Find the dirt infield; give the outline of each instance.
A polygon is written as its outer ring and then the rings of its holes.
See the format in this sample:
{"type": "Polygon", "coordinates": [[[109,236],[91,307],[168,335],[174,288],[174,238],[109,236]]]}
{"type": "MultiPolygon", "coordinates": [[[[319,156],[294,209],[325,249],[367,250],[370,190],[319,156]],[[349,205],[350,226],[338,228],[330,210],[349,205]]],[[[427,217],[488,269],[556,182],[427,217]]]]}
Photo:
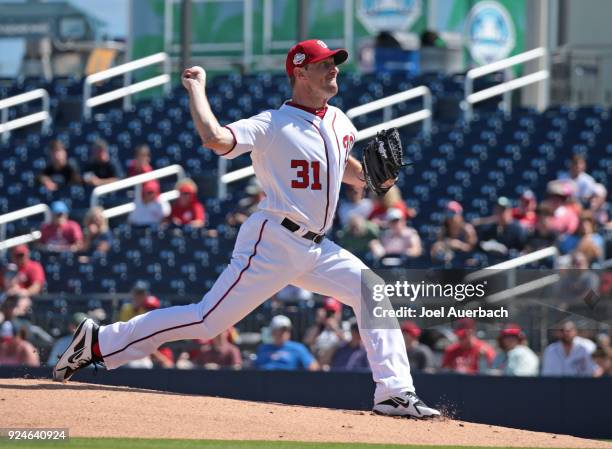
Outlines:
{"type": "Polygon", "coordinates": [[[209,397],[176,394],[145,390],[77,383],[59,384],[44,380],[20,379],[0,379],[0,427],[68,427],[72,436],[95,437],[125,437],[248,440],[277,440],[335,442],[391,443],[397,444],[525,447],[612,448],[612,443],[581,439],[567,436],[525,431],[446,419],[430,422],[376,416],[370,413],[241,401],[209,397]]]}

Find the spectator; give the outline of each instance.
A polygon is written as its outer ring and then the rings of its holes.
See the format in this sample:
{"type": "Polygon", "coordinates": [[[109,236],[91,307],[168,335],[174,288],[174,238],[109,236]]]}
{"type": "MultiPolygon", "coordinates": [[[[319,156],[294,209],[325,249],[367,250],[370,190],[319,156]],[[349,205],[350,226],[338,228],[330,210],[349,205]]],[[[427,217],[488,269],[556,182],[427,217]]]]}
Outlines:
{"type": "Polygon", "coordinates": [[[557,233],[549,223],[553,218],[553,212],[549,205],[545,204],[540,204],[536,210],[536,222],[534,230],[527,239],[525,249],[526,252],[530,252],[552,246],[556,243],[558,237],[557,233]]]}
{"type": "Polygon", "coordinates": [[[387,212],[391,209],[397,209],[401,211],[402,216],[405,220],[413,218],[416,215],[414,209],[408,208],[402,199],[401,192],[395,184],[383,197],[377,197],[374,201],[373,209],[368,218],[380,227],[387,223],[385,223],[387,212]]]}
{"type": "Polygon", "coordinates": [[[54,366],[58,360],[68,347],[72,341],[73,335],[80,323],[89,317],[84,313],[77,312],[72,315],[67,327],[65,335],[57,339],[54,344],[49,355],[47,363],[50,366],[54,366]]]}
{"type": "Polygon", "coordinates": [[[15,293],[13,294],[3,294],[0,300],[0,323],[2,320],[13,321],[15,323],[27,321],[23,319],[31,312],[32,302],[30,297],[22,293],[15,293]]]}
{"type": "Polygon", "coordinates": [[[40,244],[43,249],[49,251],[62,252],[66,251],[71,252],[77,251],[82,247],[83,235],[80,225],[76,222],[69,219],[69,210],[66,204],[61,201],[54,201],[51,205],[51,211],[53,215],[51,223],[44,223],[41,227],[41,233],[40,244]]]}
{"type": "Polygon", "coordinates": [[[112,245],[113,236],[109,229],[107,218],[104,215],[102,207],[94,207],[88,211],[84,219],[84,235],[82,249],[85,251],[92,251],[101,253],[105,253],[109,251],[112,245]]]}
{"type": "Polygon", "coordinates": [[[153,169],[151,165],[151,154],[149,146],[146,144],[141,144],[136,147],[134,151],[134,159],[128,162],[128,176],[130,177],[145,173],[151,172],[153,169]]]}
{"type": "Polygon", "coordinates": [[[30,254],[28,246],[23,244],[14,247],[11,252],[11,259],[14,265],[12,272],[5,271],[2,279],[3,283],[2,288],[7,294],[21,293],[30,296],[39,295],[46,282],[43,266],[38,262],[30,259],[30,254]],[[6,284],[8,274],[10,286],[6,284]]]}
{"type": "Polygon", "coordinates": [[[210,341],[199,341],[200,345],[197,350],[190,352],[190,361],[197,366],[201,366],[208,369],[231,368],[236,369],[240,369],[242,365],[242,357],[238,346],[230,342],[230,330],[225,330],[210,341]]]}
{"type": "Polygon", "coordinates": [[[553,218],[549,221],[549,225],[552,230],[560,234],[571,234],[575,233],[579,225],[579,215],[582,207],[573,200],[573,196],[575,192],[575,186],[565,181],[550,181],[547,186],[548,197],[545,204],[549,205],[553,212],[553,218]]]}
{"type": "Polygon", "coordinates": [[[128,215],[128,222],[133,225],[142,227],[160,225],[166,216],[170,216],[171,208],[168,202],[160,198],[160,188],[158,182],[150,181],[142,184],[142,193],[140,197],[137,196],[135,200],[135,209],[128,215]]]}
{"type": "Polygon", "coordinates": [[[122,321],[125,322],[136,316],[146,312],[147,308],[146,304],[148,299],[150,305],[154,305],[156,302],[159,303],[159,301],[156,297],[149,294],[149,288],[147,283],[139,280],[134,285],[131,290],[131,302],[123,304],[118,314],[118,321],[122,321]]]}
{"type": "Polygon", "coordinates": [[[298,370],[302,369],[306,370],[315,371],[319,369],[319,365],[313,356],[303,344],[290,340],[291,334],[291,322],[289,318],[283,315],[276,315],[271,321],[270,325],[273,342],[269,344],[263,344],[258,347],[257,352],[257,357],[255,361],[255,366],[260,369],[269,370],[298,370]]]}
{"type": "Polygon", "coordinates": [[[304,343],[309,347],[321,366],[328,366],[337,347],[348,340],[342,327],[341,317],[342,313],[342,304],[337,300],[330,297],[324,298],[323,307],[317,309],[316,314],[316,321],[311,327],[306,330],[304,337],[304,343]]]}
{"type": "Polygon", "coordinates": [[[363,197],[364,191],[365,189],[346,184],[346,201],[341,202],[338,208],[338,216],[341,226],[346,227],[349,223],[350,218],[354,215],[357,215],[366,219],[372,211],[373,207],[372,200],[363,197]]]}
{"type": "Polygon", "coordinates": [[[609,348],[597,347],[592,356],[593,361],[596,366],[594,374],[594,377],[608,377],[612,376],[612,353],[609,348]]]}
{"type": "Polygon", "coordinates": [[[477,374],[483,366],[490,367],[495,357],[495,350],[488,344],[475,336],[475,327],[476,323],[471,319],[457,320],[454,332],[459,341],[448,346],[444,352],[442,364],[442,368],[460,373],[469,374],[477,374]]]}
{"type": "Polygon", "coordinates": [[[534,228],[536,221],[536,213],[537,203],[535,195],[532,190],[525,190],[519,200],[519,206],[512,209],[512,213],[513,219],[517,220],[521,226],[528,230],[532,230],[534,228]]]}
{"type": "Polygon", "coordinates": [[[576,192],[577,198],[581,201],[588,201],[594,192],[594,188],[596,183],[592,176],[586,173],[586,160],[584,156],[580,154],[574,154],[571,159],[569,173],[560,174],[559,180],[570,180],[574,182],[576,187],[576,192]]]}
{"type": "Polygon", "coordinates": [[[173,224],[177,226],[181,226],[188,225],[194,228],[202,228],[205,224],[205,210],[203,204],[197,200],[197,185],[190,179],[183,179],[177,183],[176,188],[179,192],[180,196],[172,205],[170,219],[173,224]]]}
{"type": "Polygon", "coordinates": [[[90,160],[83,171],[83,180],[85,184],[95,187],[117,181],[122,177],[120,168],[111,160],[107,142],[101,139],[95,141],[92,147],[90,160]]]}
{"type": "Polygon", "coordinates": [[[601,226],[605,226],[609,221],[609,204],[607,201],[607,191],[606,187],[602,184],[596,184],[594,187],[594,192],[589,202],[589,209],[593,214],[596,223],[601,226]]]}
{"type": "Polygon", "coordinates": [[[335,351],[331,360],[330,367],[331,371],[342,371],[365,370],[369,370],[370,368],[367,358],[367,354],[361,340],[357,321],[354,318],[350,320],[350,332],[351,336],[350,340],[342,345],[335,351]]]}
{"type": "Polygon", "coordinates": [[[603,237],[597,233],[596,223],[593,216],[592,212],[588,211],[583,211],[580,216],[580,222],[578,230],[575,234],[568,235],[564,235],[559,242],[559,248],[562,254],[566,254],[575,251],[581,252],[586,256],[588,265],[595,261],[599,261],[603,260],[604,245],[605,246],[603,237]]]}
{"type": "Polygon", "coordinates": [[[72,184],[78,184],[80,181],[80,176],[75,164],[68,160],[65,146],[60,140],[53,140],[49,146],[49,160],[46,166],[38,177],[39,182],[49,191],[55,191],[64,186],[72,184]]]}
{"type": "Polygon", "coordinates": [[[493,217],[494,222],[489,224],[484,224],[479,230],[479,235],[481,242],[481,246],[484,251],[505,254],[511,249],[522,250],[525,244],[527,235],[526,230],[513,218],[509,200],[505,197],[499,197],[496,204],[493,217]]]}
{"type": "Polygon", "coordinates": [[[353,253],[362,255],[371,251],[371,242],[379,237],[379,229],[375,224],[358,214],[354,214],[349,217],[347,225],[338,233],[338,240],[340,245],[344,248],[353,253]]]}
{"type": "Polygon", "coordinates": [[[547,346],[544,352],[542,362],[542,376],[583,376],[592,377],[596,372],[596,365],[592,359],[592,355],[595,350],[595,344],[590,340],[584,338],[577,335],[577,331],[575,323],[571,321],[565,321],[557,331],[559,336],[559,340],[547,346]]]}
{"type": "Polygon", "coordinates": [[[526,338],[520,327],[514,324],[510,324],[500,331],[498,342],[501,351],[498,353],[493,362],[492,369],[488,372],[509,376],[537,376],[539,372],[539,360],[537,356],[526,344],[526,338]]]}
{"type": "Polygon", "coordinates": [[[401,323],[401,328],[406,348],[411,370],[433,372],[434,368],[434,358],[433,353],[429,347],[419,342],[419,338],[421,334],[421,330],[417,324],[408,320],[401,323]]]}
{"type": "Polygon", "coordinates": [[[477,242],[477,237],[476,232],[472,224],[465,222],[463,215],[463,207],[456,201],[450,201],[446,207],[446,214],[439,237],[436,242],[432,245],[431,252],[432,258],[443,261],[451,262],[457,252],[462,253],[468,253],[473,250],[477,242]]]}
{"type": "Polygon", "coordinates": [[[24,328],[17,330],[11,321],[4,321],[0,326],[0,366],[19,366],[23,365],[32,367],[36,367],[40,366],[40,362],[38,352],[31,343],[27,341],[24,328]]]}
{"type": "Polygon", "coordinates": [[[236,208],[226,215],[226,221],[229,226],[236,228],[240,226],[257,208],[259,204],[265,197],[265,193],[257,178],[253,177],[246,187],[244,192],[248,195],[240,200],[239,201],[236,208]]]}
{"type": "Polygon", "coordinates": [[[404,214],[400,209],[391,208],[387,211],[386,220],[389,224],[389,228],[382,233],[379,239],[372,242],[372,251],[375,256],[379,258],[387,256],[398,256],[419,257],[422,253],[422,247],[421,240],[417,232],[414,228],[407,226],[404,214]]]}

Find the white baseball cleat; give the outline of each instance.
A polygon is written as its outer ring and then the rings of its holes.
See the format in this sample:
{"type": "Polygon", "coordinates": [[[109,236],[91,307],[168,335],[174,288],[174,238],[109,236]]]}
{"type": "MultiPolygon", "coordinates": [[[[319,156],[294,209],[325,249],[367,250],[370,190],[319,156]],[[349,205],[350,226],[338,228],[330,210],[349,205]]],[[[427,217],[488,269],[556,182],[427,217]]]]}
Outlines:
{"type": "Polygon", "coordinates": [[[414,392],[408,391],[396,396],[392,396],[387,399],[376,404],[373,408],[373,412],[377,414],[389,416],[402,416],[421,419],[440,417],[441,415],[439,411],[426,405],[414,392]]]}
{"type": "Polygon", "coordinates": [[[94,363],[94,356],[92,352],[93,338],[94,332],[97,332],[98,326],[92,319],[85,319],[80,324],[76,330],[69,346],[59,359],[53,370],[53,381],[64,382],[70,379],[75,372],[79,369],[94,363]]]}

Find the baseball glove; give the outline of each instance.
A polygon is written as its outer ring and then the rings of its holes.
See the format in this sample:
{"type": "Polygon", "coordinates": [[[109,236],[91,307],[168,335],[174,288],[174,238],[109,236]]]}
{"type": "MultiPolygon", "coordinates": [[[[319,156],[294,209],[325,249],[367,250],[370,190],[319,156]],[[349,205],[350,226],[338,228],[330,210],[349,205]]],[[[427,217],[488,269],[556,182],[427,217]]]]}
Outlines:
{"type": "Polygon", "coordinates": [[[410,165],[403,163],[403,154],[399,132],[395,127],[390,129],[381,131],[372,139],[368,143],[363,152],[362,162],[365,181],[368,187],[379,195],[384,195],[394,183],[389,180],[396,181],[398,177],[400,169],[405,165],[410,165]]]}

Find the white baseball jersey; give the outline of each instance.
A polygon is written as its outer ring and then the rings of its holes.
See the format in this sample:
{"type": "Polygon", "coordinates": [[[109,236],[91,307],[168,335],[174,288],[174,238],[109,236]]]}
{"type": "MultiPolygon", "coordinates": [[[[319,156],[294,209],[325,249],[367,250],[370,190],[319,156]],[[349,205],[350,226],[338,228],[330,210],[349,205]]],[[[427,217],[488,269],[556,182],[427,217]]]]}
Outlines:
{"type": "Polygon", "coordinates": [[[327,238],[318,243],[303,238],[301,232],[294,233],[281,225],[283,218],[288,217],[305,229],[319,234],[325,232],[331,225],[348,156],[355,140],[356,130],[345,115],[336,107],[328,107],[323,118],[287,103],[280,108],[228,125],[235,137],[236,145],[223,157],[232,158],[250,151],[256,173],[267,197],[240,228],[230,262],[200,303],[155,310],[123,322],[100,327],[99,347],[107,369],[112,369],[150,354],[165,342],[186,339],[210,339],[243,318],[255,308],[289,284],[326,296],[334,297],[352,308],[356,316],[376,386],[375,401],[380,402],[403,391],[415,391],[403,337],[399,327],[372,329],[362,325],[361,275],[368,267],[355,256],[327,238]]]}
{"type": "Polygon", "coordinates": [[[338,201],[341,183],[350,151],[354,144],[357,131],[351,122],[340,109],[329,105],[322,118],[288,102],[276,110],[267,110],[253,117],[235,122],[226,127],[233,133],[236,143],[235,147],[222,157],[233,158],[250,151],[255,173],[266,195],[258,208],[282,215],[303,226],[306,230],[321,234],[328,230],[331,225],[338,201]]]}

